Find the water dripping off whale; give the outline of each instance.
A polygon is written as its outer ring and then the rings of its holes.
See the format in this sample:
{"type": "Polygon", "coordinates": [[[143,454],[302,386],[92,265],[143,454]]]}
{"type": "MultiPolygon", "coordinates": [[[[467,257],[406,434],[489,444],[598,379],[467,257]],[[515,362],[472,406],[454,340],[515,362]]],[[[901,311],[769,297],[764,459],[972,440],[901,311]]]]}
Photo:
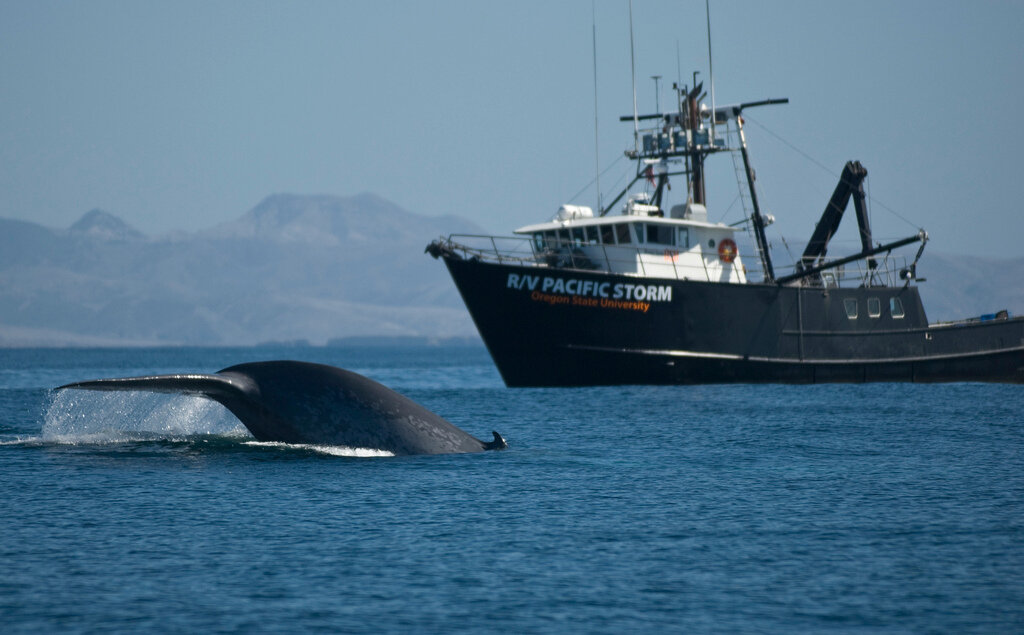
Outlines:
{"type": "Polygon", "coordinates": [[[60,386],[57,390],[74,389],[105,391],[139,391],[199,395],[223,404],[259,441],[295,444],[332,445],[379,450],[396,455],[467,453],[507,448],[507,444],[498,432],[492,432],[493,441],[485,442],[469,434],[419,404],[391,389],[358,373],[327,365],[295,361],[268,361],[235,365],[212,374],[177,374],[89,380],[60,386]]]}

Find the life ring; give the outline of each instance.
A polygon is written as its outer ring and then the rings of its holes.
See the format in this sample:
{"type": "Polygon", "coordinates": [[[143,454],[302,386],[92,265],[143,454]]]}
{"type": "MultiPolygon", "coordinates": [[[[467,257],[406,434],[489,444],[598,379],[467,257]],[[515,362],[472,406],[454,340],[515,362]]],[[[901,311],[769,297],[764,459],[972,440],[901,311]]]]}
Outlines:
{"type": "Polygon", "coordinates": [[[720,241],[718,247],[718,255],[721,260],[726,263],[732,263],[738,255],[738,249],[736,243],[731,239],[726,238],[720,241]]]}

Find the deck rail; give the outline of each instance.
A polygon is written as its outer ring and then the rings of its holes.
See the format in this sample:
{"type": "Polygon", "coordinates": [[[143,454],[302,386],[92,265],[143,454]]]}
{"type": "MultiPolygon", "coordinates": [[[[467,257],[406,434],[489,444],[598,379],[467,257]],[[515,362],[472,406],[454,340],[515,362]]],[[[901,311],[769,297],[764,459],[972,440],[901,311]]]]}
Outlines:
{"type": "MultiPolygon", "coordinates": [[[[452,234],[437,241],[444,249],[463,258],[519,266],[606,273],[684,280],[713,281],[705,258],[700,259],[702,266],[685,265],[672,256],[674,250],[651,246],[590,244],[585,247],[600,247],[603,258],[598,261],[587,256],[578,245],[539,249],[530,237],[466,234],[452,234]],[[655,267],[649,263],[645,265],[640,255],[662,255],[664,261],[655,267]]],[[[864,286],[897,286],[905,281],[904,275],[909,261],[905,256],[890,253],[880,257],[876,256],[877,267],[871,270],[866,259],[852,262],[821,273],[820,277],[805,281],[804,285],[830,288],[864,286]]],[[[745,266],[747,280],[763,280],[763,272],[760,267],[745,266]]],[[[795,271],[795,265],[775,266],[776,276],[795,271]]]]}

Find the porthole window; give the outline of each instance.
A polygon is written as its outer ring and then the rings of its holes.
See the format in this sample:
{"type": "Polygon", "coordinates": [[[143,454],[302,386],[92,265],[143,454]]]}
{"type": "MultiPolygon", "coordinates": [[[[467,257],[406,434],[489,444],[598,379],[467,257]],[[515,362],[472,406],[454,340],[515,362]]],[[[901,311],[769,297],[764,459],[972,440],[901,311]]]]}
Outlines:
{"type": "Polygon", "coordinates": [[[881,314],[881,304],[879,298],[868,298],[867,305],[869,317],[874,318],[879,318],[881,314]]]}
{"type": "Polygon", "coordinates": [[[898,319],[903,318],[905,314],[904,311],[901,300],[895,296],[890,299],[890,312],[892,317],[898,319]]]}
{"type": "Polygon", "coordinates": [[[845,312],[847,317],[852,320],[858,318],[858,301],[854,298],[845,298],[844,301],[844,306],[845,312]]]}
{"type": "Polygon", "coordinates": [[[708,244],[709,247],[714,248],[716,243],[714,239],[709,239],[708,244]]]}

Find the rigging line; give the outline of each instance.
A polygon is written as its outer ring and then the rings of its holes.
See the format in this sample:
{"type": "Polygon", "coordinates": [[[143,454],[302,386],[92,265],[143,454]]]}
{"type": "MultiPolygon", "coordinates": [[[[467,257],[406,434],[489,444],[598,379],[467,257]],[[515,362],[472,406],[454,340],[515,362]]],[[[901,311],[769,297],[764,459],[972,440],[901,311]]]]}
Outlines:
{"type": "MultiPolygon", "coordinates": [[[[574,200],[578,197],[592,185],[594,184],[599,177],[604,175],[618,164],[620,160],[624,158],[625,155],[620,155],[618,158],[602,171],[593,179],[592,179],[580,190],[576,194],[569,198],[570,201],[574,200]]],[[[621,176],[619,180],[621,182],[621,176]]]]}
{"type": "Polygon", "coordinates": [[[631,73],[632,79],[633,103],[634,127],[634,151],[638,153],[639,149],[638,115],[636,89],[635,70],[634,36],[633,31],[632,6],[632,0],[630,0],[629,5],[630,44],[631,73]]]}
{"type": "MultiPolygon", "coordinates": [[[[716,223],[720,223],[724,221],[724,220],[735,205],[738,200],[739,202],[741,195],[737,194],[723,214],[716,220],[716,223]]],[[[746,222],[747,220],[746,218],[741,222],[746,222]]]]}
{"type": "Polygon", "coordinates": [[[596,45],[596,0],[592,0],[592,22],[593,66],[594,100],[594,128],[595,150],[595,178],[597,198],[597,209],[600,210],[603,206],[600,183],[599,148],[598,115],[598,83],[596,45]]]}
{"type": "Polygon", "coordinates": [[[612,190],[616,190],[620,185],[628,176],[628,172],[621,172],[619,177],[612,183],[611,188],[612,190]]]}
{"type": "Polygon", "coordinates": [[[773,137],[811,162],[835,178],[840,178],[840,175],[836,173],[822,163],[799,148],[792,144],[757,121],[749,116],[748,114],[744,113],[743,116],[744,121],[748,121],[753,123],[773,137]]]}
{"type": "MultiPolygon", "coordinates": [[[[745,121],[749,121],[753,123],[773,137],[811,162],[835,178],[840,178],[840,175],[836,173],[819,161],[766,127],[745,113],[743,116],[745,121]]],[[[868,195],[867,198],[912,227],[916,229],[920,229],[919,225],[911,221],[881,201],[868,195]]]]}
{"type": "Polygon", "coordinates": [[[784,236],[780,234],[780,238],[787,252],[787,253],[791,260],[794,260],[792,252],[784,236]]]}
{"type": "Polygon", "coordinates": [[[869,200],[874,203],[880,206],[887,211],[903,221],[915,229],[921,229],[918,224],[913,222],[897,212],[877,199],[869,197],[869,200]]]}

